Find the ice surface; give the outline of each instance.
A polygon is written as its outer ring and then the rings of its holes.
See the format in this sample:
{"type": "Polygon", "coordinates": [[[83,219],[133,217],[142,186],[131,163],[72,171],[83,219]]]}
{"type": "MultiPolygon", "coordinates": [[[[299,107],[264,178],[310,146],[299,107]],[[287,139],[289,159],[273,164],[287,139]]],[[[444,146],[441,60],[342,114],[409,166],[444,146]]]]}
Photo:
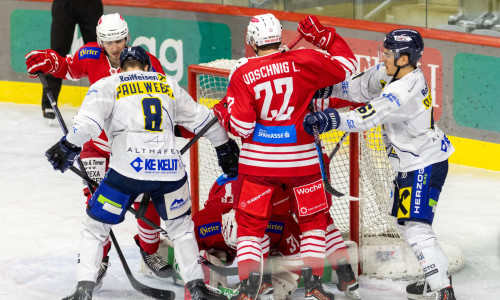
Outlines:
{"type": "MultiPolygon", "coordinates": [[[[0,199],[2,206],[0,213],[0,299],[13,300],[20,299],[59,299],[68,294],[76,283],[76,254],[78,250],[80,223],[85,214],[85,202],[81,192],[82,182],[78,177],[69,171],[63,174],[54,171],[44,156],[44,152],[63,135],[57,123],[50,127],[42,117],[40,106],[0,103],[0,119],[2,123],[0,130],[0,199]]],[[[454,275],[453,282],[457,298],[463,300],[481,299],[486,300],[500,299],[500,173],[451,164],[449,175],[441,195],[434,225],[439,241],[460,247],[464,253],[467,261],[465,267],[454,275]]],[[[159,288],[174,289],[178,299],[183,299],[183,288],[166,281],[149,278],[136,272],[139,268],[139,252],[132,237],[137,231],[134,218],[129,213],[125,222],[112,228],[137,280],[159,288]]],[[[111,265],[101,290],[94,295],[94,299],[151,299],[133,290],[114,251],[110,253],[111,265]]],[[[405,286],[409,282],[373,279],[360,276],[360,293],[364,299],[371,300],[405,299],[405,286]]],[[[68,126],[77,109],[63,107],[61,109],[68,126]]],[[[344,295],[333,288],[337,299],[347,299],[344,295]]]]}

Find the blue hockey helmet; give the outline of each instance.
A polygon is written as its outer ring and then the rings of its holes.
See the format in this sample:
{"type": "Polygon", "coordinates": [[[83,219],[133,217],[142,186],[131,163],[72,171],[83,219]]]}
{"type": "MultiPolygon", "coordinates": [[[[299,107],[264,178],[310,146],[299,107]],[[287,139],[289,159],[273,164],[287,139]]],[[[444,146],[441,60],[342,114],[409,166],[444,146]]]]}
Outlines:
{"type": "Polygon", "coordinates": [[[148,65],[151,69],[151,62],[149,56],[145,50],[141,47],[139,46],[136,46],[132,47],[128,47],[123,50],[120,55],[120,67],[122,67],[124,62],[128,60],[136,60],[140,62],[143,66],[148,65]]]}
{"type": "Polygon", "coordinates": [[[424,47],[424,43],[422,38],[418,31],[411,29],[396,29],[387,34],[384,40],[384,47],[394,53],[394,59],[396,60],[403,54],[407,54],[409,57],[409,64],[416,64],[421,57],[423,52],[424,47]]]}

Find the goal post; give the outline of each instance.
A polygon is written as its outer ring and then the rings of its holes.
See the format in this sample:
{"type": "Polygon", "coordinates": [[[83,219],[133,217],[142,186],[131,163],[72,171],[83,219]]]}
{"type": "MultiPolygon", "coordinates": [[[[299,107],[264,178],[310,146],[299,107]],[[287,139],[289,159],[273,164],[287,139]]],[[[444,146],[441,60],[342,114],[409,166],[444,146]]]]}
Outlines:
{"type": "MultiPolygon", "coordinates": [[[[394,172],[388,160],[380,127],[361,133],[350,133],[332,159],[329,166],[331,182],[335,188],[348,196],[339,198],[332,196],[332,205],[330,212],[337,228],[342,234],[344,240],[350,240],[358,244],[361,274],[377,277],[398,279],[422,277],[423,274],[413,252],[403,239],[396,225],[395,219],[389,215],[389,204],[394,176],[394,172]]],[[[188,90],[194,100],[210,108],[225,97],[230,71],[237,60],[220,59],[206,64],[188,66],[188,90]]],[[[207,200],[210,187],[221,174],[215,150],[207,139],[201,138],[190,148],[190,181],[193,213],[203,208],[203,203],[207,200]]],[[[443,247],[450,263],[450,273],[459,269],[466,263],[462,252],[455,247],[443,247]]],[[[333,130],[321,135],[324,153],[329,154],[341,140],[344,132],[333,130]]],[[[237,142],[241,146],[240,139],[233,137],[237,142]]]]}

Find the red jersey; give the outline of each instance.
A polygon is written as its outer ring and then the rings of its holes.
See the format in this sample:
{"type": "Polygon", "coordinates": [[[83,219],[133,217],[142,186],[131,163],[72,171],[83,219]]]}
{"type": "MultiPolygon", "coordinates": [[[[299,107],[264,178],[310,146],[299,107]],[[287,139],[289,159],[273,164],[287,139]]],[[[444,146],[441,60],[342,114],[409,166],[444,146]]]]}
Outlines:
{"type": "MultiPolygon", "coordinates": [[[[236,178],[229,178],[225,175],[219,177],[210,190],[209,194],[209,198],[205,203],[205,207],[193,216],[193,219],[196,237],[200,250],[204,250],[215,249],[227,252],[234,257],[236,251],[227,245],[222,234],[222,215],[230,211],[233,207],[234,199],[240,194],[236,182],[236,178]]],[[[273,213],[267,227],[266,232],[270,239],[270,248],[278,251],[283,255],[289,255],[298,254],[300,250],[299,238],[300,232],[298,225],[289,213],[289,196],[283,193],[278,192],[275,197],[273,213]]]]}
{"type": "MultiPolygon", "coordinates": [[[[74,55],[67,55],[62,63],[65,64],[62,68],[68,69],[64,78],[65,79],[76,81],[84,77],[88,77],[90,84],[94,84],[96,81],[114,74],[118,73],[121,69],[112,67],[107,56],[97,42],[90,42],[81,47],[74,55]]],[[[84,145],[84,147],[92,147],[104,155],[109,158],[110,152],[110,144],[107,136],[104,130],[103,130],[97,139],[93,139],[84,145]]],[[[160,62],[156,57],[149,53],[148,54],[150,58],[153,71],[165,74],[160,62]]]]}
{"type": "Polygon", "coordinates": [[[335,34],[335,41],[327,53],[311,49],[301,49],[284,53],[278,52],[263,56],[250,58],[233,73],[226,97],[228,105],[229,120],[224,126],[233,134],[242,137],[242,144],[239,161],[239,173],[248,175],[286,177],[310,175],[320,173],[317,153],[313,136],[306,133],[302,126],[304,118],[309,111],[308,106],[316,90],[342,82],[356,71],[357,63],[354,55],[346,43],[339,35],[335,34]]]}

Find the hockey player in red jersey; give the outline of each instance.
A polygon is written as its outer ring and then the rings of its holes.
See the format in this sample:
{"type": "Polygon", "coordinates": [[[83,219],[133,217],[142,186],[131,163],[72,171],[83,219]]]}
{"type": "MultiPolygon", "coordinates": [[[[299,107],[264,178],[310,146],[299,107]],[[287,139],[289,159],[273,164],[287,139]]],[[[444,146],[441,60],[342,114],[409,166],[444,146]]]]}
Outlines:
{"type": "MultiPolygon", "coordinates": [[[[278,272],[273,272],[272,278],[270,266],[266,266],[268,271],[264,274],[258,295],[270,295],[274,293],[274,299],[283,299],[297,288],[297,279],[299,278],[301,261],[299,256],[300,250],[299,239],[300,231],[297,224],[289,212],[290,208],[289,196],[281,189],[276,193],[271,201],[274,209],[262,240],[262,253],[265,261],[271,252],[280,257],[286,257],[287,259],[280,261],[280,267],[278,272]],[[297,275],[293,274],[289,271],[294,271],[297,275]]],[[[225,174],[220,176],[211,188],[203,209],[193,216],[196,238],[201,252],[210,262],[218,264],[221,256],[227,262],[233,261],[236,256],[237,239],[236,234],[237,225],[234,218],[233,206],[239,194],[239,187],[236,183],[236,177],[229,177],[225,174]]],[[[206,271],[206,283],[215,287],[219,283],[227,287],[225,280],[213,272],[206,271]]]]}
{"type": "MultiPolygon", "coordinates": [[[[196,237],[200,250],[205,250],[204,255],[213,263],[218,263],[221,256],[227,262],[233,261],[236,255],[237,240],[236,233],[237,224],[234,219],[234,212],[233,207],[240,192],[240,187],[236,183],[236,177],[229,177],[224,174],[218,178],[211,188],[203,209],[193,216],[196,237]]],[[[298,276],[290,274],[289,270],[299,275],[302,262],[299,256],[300,229],[290,213],[290,196],[280,187],[271,201],[273,209],[262,243],[263,256],[265,260],[271,252],[287,259],[280,261],[283,268],[278,276],[264,274],[259,294],[272,294],[274,289],[274,299],[284,299],[286,295],[292,293],[297,286],[298,276]]],[[[337,287],[352,299],[361,299],[357,290],[359,286],[349,262],[349,255],[345,244],[339,231],[335,226],[329,211],[326,209],[325,213],[328,223],[326,234],[326,258],[336,273],[339,280],[337,287]]],[[[226,287],[225,280],[213,272],[206,272],[206,284],[215,286],[219,283],[226,287]]],[[[331,198],[327,195],[329,203],[331,198]]],[[[324,158],[328,161],[328,155],[324,158]]]]}
{"type": "Polygon", "coordinates": [[[334,28],[325,27],[312,15],[299,22],[298,31],[307,40],[328,53],[310,49],[301,49],[282,53],[278,50],[281,43],[281,23],[271,14],[253,16],[247,29],[247,42],[258,56],[243,60],[232,74],[224,102],[213,107],[220,122],[230,133],[242,137],[243,143],[240,154],[238,183],[241,189],[236,211],[236,220],[238,224],[238,240],[237,249],[239,274],[242,284],[238,299],[255,299],[261,253],[261,241],[273,209],[270,203],[273,195],[282,185],[290,197],[291,211],[296,215],[301,232],[300,250],[304,265],[302,272],[306,289],[306,299],[333,299],[333,295],[322,288],[321,281],[325,257],[325,232],[327,225],[325,210],[329,209],[322,180],[314,138],[306,133],[301,124],[308,111],[308,106],[316,90],[341,82],[355,72],[357,65],[354,55],[344,40],[336,32],[334,28]]]}
{"type": "MultiPolygon", "coordinates": [[[[51,49],[30,51],[26,56],[27,71],[31,77],[38,77],[37,73],[50,74],[57,78],[62,78],[75,81],[87,76],[91,84],[120,71],[120,55],[122,51],[130,42],[130,37],[127,23],[119,13],[104,15],[100,18],[96,27],[97,41],[88,43],[81,47],[75,54],[62,57],[51,49]]],[[[167,264],[156,254],[160,241],[158,232],[142,221],[137,218],[139,234],[134,237],[140,248],[141,256],[154,275],[161,278],[169,277],[173,271],[172,267],[167,264]]],[[[110,144],[104,128],[99,137],[84,144],[81,157],[89,177],[98,182],[102,180],[109,164],[110,144]]],[[[108,264],[108,252],[111,246],[110,240],[105,246],[103,260],[95,288],[99,288],[106,273],[108,264]]],[[[144,216],[160,226],[160,218],[151,201],[144,216]]],[[[148,53],[151,63],[151,71],[165,74],[160,62],[156,57],[148,53]]],[[[88,188],[84,188],[84,193],[87,197],[87,202],[91,195],[88,188]]],[[[133,206],[137,209],[140,202],[136,201],[133,206]]]]}

